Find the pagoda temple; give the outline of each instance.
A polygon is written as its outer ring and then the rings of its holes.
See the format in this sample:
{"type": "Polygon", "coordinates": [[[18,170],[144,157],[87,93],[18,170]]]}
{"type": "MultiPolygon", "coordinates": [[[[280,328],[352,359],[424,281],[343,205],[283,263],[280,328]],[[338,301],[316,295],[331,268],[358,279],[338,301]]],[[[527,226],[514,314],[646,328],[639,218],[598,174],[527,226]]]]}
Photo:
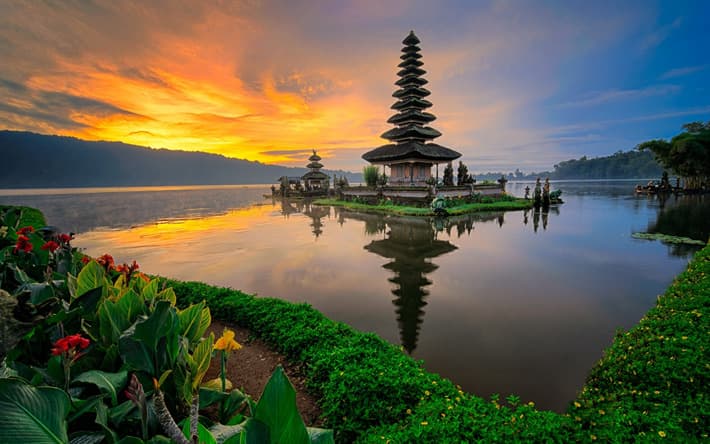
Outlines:
{"type": "Polygon", "coordinates": [[[324,166],[320,163],[321,157],[317,155],[315,148],[312,155],[308,158],[310,163],[306,166],[310,170],[301,178],[307,191],[323,190],[327,190],[329,186],[329,176],[319,170],[324,166]]]}
{"type": "Polygon", "coordinates": [[[397,112],[386,121],[396,126],[380,136],[392,143],[381,146],[362,155],[363,159],[374,165],[382,165],[390,168],[389,183],[393,185],[400,184],[423,185],[432,177],[431,167],[443,163],[450,163],[462,155],[452,149],[430,142],[441,135],[439,131],[427,125],[437,118],[425,110],[433,104],[424,98],[431,94],[424,86],[429,82],[421,76],[427,72],[421,68],[420,40],[411,30],[409,34],[403,41],[404,46],[401,57],[402,61],[398,66],[402,69],[397,73],[400,79],[394,83],[400,88],[391,95],[398,100],[390,107],[397,112]]]}

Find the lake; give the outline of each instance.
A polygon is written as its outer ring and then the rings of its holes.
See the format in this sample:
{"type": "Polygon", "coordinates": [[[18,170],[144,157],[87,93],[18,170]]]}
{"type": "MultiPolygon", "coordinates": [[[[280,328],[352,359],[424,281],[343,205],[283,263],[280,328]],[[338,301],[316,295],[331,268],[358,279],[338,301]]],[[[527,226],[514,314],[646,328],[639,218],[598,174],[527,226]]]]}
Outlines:
{"type": "MultiPolygon", "coordinates": [[[[0,190],[0,204],[20,204],[41,208],[52,225],[77,233],[74,244],[93,257],[110,252],[118,262],[137,261],[145,272],[187,280],[196,280],[296,302],[308,302],[328,317],[377,334],[425,362],[425,368],[449,378],[470,392],[482,396],[515,394],[541,408],[562,411],[581,388],[590,369],[610,344],[617,329],[629,329],[641,318],[699,248],[631,238],[635,231],[655,231],[707,240],[710,235],[710,200],[701,196],[659,198],[631,194],[635,182],[556,182],[551,188],[563,190],[564,204],[545,213],[530,211],[476,214],[443,220],[389,217],[348,212],[333,208],[263,198],[268,186],[174,187],[42,190],[0,190]]],[[[522,197],[526,183],[508,183],[508,190],[522,197]]]]}

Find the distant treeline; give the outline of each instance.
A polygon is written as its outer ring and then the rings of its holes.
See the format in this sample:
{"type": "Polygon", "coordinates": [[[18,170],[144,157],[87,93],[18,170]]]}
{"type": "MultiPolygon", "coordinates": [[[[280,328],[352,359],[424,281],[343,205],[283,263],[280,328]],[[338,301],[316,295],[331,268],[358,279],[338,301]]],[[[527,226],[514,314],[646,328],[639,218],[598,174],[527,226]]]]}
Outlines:
{"type": "Polygon", "coordinates": [[[477,180],[484,180],[499,179],[502,175],[511,180],[516,179],[520,180],[540,178],[563,179],[620,179],[643,178],[660,178],[663,172],[663,168],[655,159],[652,152],[633,150],[626,152],[619,151],[609,156],[591,158],[583,157],[560,162],[553,167],[553,171],[534,172],[526,174],[518,169],[514,172],[502,173],[491,172],[475,175],[477,180]]]}
{"type": "MultiPolygon", "coordinates": [[[[0,169],[0,188],[28,188],[124,186],[195,185],[250,184],[275,183],[280,176],[302,176],[307,168],[294,168],[262,164],[258,162],[230,158],[213,154],[148,148],[116,142],[100,142],[86,141],[70,137],[42,135],[28,132],[0,131],[0,158],[2,162],[0,169]]],[[[346,176],[351,181],[361,181],[361,175],[348,172],[323,170],[330,175],[346,176]]]]}

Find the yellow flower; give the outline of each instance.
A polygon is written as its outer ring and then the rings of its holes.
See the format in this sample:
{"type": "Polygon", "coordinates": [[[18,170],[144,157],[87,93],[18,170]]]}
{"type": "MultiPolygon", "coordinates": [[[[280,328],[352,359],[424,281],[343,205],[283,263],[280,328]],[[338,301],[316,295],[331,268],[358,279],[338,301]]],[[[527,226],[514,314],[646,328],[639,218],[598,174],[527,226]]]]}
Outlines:
{"type": "Polygon", "coordinates": [[[664,438],[666,437],[666,433],[663,431],[659,431],[658,434],[660,437],[664,438]]]}
{"type": "Polygon", "coordinates": [[[421,424],[423,426],[427,426],[428,424],[428,422],[426,421],[422,421],[421,424]]]}
{"type": "Polygon", "coordinates": [[[214,350],[222,350],[228,352],[234,351],[243,347],[240,344],[234,340],[235,333],[231,330],[225,329],[222,336],[217,340],[214,346],[214,350]]]}

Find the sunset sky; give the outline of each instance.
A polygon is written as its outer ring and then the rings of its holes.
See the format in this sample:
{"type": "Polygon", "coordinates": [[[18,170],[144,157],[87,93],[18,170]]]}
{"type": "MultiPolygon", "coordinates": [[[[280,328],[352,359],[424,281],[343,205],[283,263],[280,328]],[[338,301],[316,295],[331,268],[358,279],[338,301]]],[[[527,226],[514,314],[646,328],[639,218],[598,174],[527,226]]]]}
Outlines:
{"type": "Polygon", "coordinates": [[[85,0],[25,1],[0,0],[0,128],[75,136],[83,139],[120,141],[138,145],[207,152],[268,163],[303,166],[312,147],[318,149],[327,168],[360,171],[365,164],[360,155],[386,142],[378,136],[391,127],[388,123],[402,40],[412,28],[418,34],[436,121],[431,125],[444,134],[436,142],[462,152],[462,160],[475,172],[521,169],[527,172],[550,168],[557,162],[586,155],[597,156],[634,148],[640,141],[674,136],[683,123],[710,118],[710,1],[411,1],[389,0],[341,1],[318,0],[270,1],[85,0]]]}

